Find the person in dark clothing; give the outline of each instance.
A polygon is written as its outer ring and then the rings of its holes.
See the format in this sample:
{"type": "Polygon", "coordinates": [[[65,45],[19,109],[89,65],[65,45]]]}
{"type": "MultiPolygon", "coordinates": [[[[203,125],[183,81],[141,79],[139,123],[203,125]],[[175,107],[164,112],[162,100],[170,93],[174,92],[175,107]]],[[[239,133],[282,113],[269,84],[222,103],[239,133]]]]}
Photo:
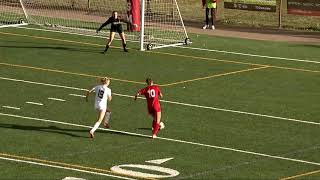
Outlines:
{"type": "Polygon", "coordinates": [[[208,29],[209,27],[209,11],[211,11],[211,18],[212,30],[215,30],[214,22],[215,18],[216,12],[217,1],[215,0],[202,0],[203,9],[204,7],[206,10],[206,23],[203,27],[203,29],[208,29]]]}
{"type": "Polygon", "coordinates": [[[116,32],[119,33],[119,34],[121,38],[124,52],[128,52],[127,47],[126,49],[126,44],[125,35],[123,31],[123,28],[120,19],[118,18],[118,14],[115,10],[112,14],[112,16],[104,23],[97,29],[97,33],[104,27],[108,25],[109,24],[111,24],[110,34],[109,39],[107,43],[104,51],[102,52],[105,53],[106,53],[114,38],[116,32]]]}

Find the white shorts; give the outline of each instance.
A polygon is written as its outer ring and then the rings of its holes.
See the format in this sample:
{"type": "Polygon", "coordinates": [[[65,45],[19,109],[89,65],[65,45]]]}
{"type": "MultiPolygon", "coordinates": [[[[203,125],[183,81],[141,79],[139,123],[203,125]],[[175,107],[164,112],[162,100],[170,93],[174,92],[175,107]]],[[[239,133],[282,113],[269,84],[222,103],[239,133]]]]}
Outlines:
{"type": "Polygon", "coordinates": [[[97,104],[96,106],[95,104],[95,110],[102,111],[106,111],[107,107],[106,105],[101,105],[97,104]]]}

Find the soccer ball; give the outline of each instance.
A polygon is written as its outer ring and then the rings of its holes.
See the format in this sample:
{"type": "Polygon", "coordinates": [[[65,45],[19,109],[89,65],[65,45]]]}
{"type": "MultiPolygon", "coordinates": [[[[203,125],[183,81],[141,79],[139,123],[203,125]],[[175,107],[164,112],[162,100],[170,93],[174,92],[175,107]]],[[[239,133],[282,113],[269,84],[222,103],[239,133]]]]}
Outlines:
{"type": "Polygon", "coordinates": [[[160,129],[164,129],[165,128],[165,124],[162,122],[160,122],[160,129]]]}

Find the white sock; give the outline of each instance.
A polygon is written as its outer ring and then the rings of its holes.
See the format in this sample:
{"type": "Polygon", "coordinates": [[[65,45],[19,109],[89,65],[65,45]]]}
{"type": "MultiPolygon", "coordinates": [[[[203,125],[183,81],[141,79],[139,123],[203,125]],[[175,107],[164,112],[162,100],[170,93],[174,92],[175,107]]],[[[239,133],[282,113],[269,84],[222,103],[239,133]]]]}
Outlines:
{"type": "Polygon", "coordinates": [[[111,112],[107,112],[105,113],[104,122],[107,124],[109,124],[110,116],[111,116],[111,112]]]}
{"type": "Polygon", "coordinates": [[[102,122],[96,122],[94,126],[90,131],[91,134],[93,134],[99,127],[101,123],[102,122]]]}

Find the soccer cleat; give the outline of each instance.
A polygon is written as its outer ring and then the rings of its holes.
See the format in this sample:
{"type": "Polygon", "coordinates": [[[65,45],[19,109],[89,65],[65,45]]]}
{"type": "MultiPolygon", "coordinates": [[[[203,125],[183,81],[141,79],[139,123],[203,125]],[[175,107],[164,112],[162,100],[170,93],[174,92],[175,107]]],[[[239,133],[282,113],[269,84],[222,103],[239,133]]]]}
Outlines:
{"type": "Polygon", "coordinates": [[[159,126],[160,125],[159,131],[160,130],[161,130],[165,128],[165,126],[163,122],[160,122],[159,126]]]}
{"type": "Polygon", "coordinates": [[[94,134],[90,132],[89,133],[89,137],[93,139],[94,138],[94,134]]]}
{"type": "Polygon", "coordinates": [[[157,135],[153,134],[152,137],[153,139],[157,138],[157,135]]]}
{"type": "Polygon", "coordinates": [[[127,47],[126,49],[127,45],[125,42],[123,45],[123,48],[124,52],[128,52],[127,47]]]}
{"type": "Polygon", "coordinates": [[[205,27],[204,25],[202,29],[206,29],[210,26],[209,25],[205,25],[205,27]]]}
{"type": "Polygon", "coordinates": [[[212,30],[215,30],[215,26],[213,24],[212,26],[212,30]]]}

